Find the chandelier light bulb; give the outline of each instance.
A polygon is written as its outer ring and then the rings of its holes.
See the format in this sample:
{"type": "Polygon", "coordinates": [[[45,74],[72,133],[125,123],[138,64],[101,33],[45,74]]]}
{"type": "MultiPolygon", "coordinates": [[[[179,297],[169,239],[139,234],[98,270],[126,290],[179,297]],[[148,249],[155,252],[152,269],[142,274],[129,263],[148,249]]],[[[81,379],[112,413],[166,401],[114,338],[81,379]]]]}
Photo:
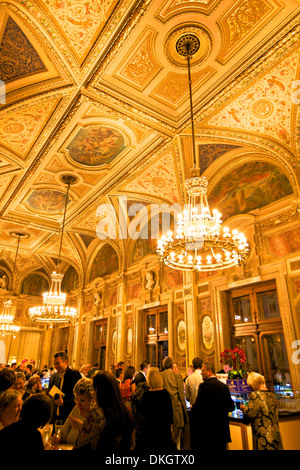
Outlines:
{"type": "Polygon", "coordinates": [[[160,259],[165,265],[175,269],[190,271],[216,271],[230,268],[246,262],[249,250],[249,245],[243,234],[234,229],[231,234],[228,227],[222,228],[222,214],[216,209],[210,211],[207,196],[208,180],[200,174],[200,168],[199,155],[196,156],[195,147],[194,122],[192,102],[192,96],[190,66],[190,58],[200,47],[193,34],[186,34],[180,38],[180,46],[176,44],[177,52],[187,58],[191,117],[193,164],[191,171],[192,177],[185,180],[185,186],[188,198],[188,205],[184,207],[183,213],[177,216],[177,227],[175,240],[168,235],[168,243],[163,235],[157,246],[157,252],[160,259]]]}

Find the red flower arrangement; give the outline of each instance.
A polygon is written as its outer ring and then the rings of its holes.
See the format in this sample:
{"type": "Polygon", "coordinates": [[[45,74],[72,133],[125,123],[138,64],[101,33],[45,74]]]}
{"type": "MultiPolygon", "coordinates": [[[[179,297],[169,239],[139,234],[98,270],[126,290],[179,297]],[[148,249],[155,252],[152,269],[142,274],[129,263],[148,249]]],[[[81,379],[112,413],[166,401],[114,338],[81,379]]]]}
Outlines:
{"type": "Polygon", "coordinates": [[[242,366],[246,363],[246,359],[245,352],[237,347],[232,350],[228,349],[226,349],[220,354],[221,362],[225,362],[227,358],[231,358],[233,362],[233,368],[234,370],[229,372],[228,377],[231,378],[238,378],[238,375],[241,379],[242,378],[245,372],[242,366]]]}

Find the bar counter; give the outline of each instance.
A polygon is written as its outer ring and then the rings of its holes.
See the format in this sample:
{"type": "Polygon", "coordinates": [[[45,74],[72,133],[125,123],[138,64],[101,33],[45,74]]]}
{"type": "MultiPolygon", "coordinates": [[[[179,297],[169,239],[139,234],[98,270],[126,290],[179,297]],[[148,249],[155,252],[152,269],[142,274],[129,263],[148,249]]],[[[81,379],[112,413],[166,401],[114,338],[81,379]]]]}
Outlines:
{"type": "MultiPolygon", "coordinates": [[[[229,419],[231,438],[232,442],[229,443],[228,450],[253,450],[252,433],[251,424],[245,424],[242,411],[238,410],[229,414],[229,419]]],[[[300,411],[289,412],[285,410],[279,411],[279,424],[282,440],[284,450],[300,450],[300,411]]]]}

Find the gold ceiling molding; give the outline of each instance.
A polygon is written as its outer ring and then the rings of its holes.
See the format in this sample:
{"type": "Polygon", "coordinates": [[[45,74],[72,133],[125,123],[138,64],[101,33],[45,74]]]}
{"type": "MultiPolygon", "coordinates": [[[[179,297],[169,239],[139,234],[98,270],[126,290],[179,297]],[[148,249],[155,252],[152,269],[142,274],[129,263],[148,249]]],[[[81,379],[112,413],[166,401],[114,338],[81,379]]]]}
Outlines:
{"type": "Polygon", "coordinates": [[[284,3],[277,0],[238,0],[233,2],[217,21],[217,24],[220,28],[222,40],[221,48],[216,60],[224,64],[254,36],[270,23],[272,19],[282,11],[284,7],[284,3]]]}
{"type": "Polygon", "coordinates": [[[240,145],[256,147],[259,151],[265,151],[270,154],[275,155],[279,158],[286,161],[295,169],[296,159],[291,149],[286,146],[282,143],[270,137],[258,135],[253,132],[248,132],[243,130],[231,129],[220,129],[212,127],[205,127],[201,128],[196,126],[197,139],[204,140],[210,139],[212,141],[220,141],[224,140],[228,143],[231,142],[240,145]]]}
{"type": "MultiPolygon", "coordinates": [[[[266,217],[264,216],[258,219],[255,224],[256,230],[258,235],[261,235],[268,231],[276,229],[276,232],[278,226],[286,225],[292,223],[294,229],[295,223],[299,218],[299,214],[297,210],[295,210],[295,207],[292,202],[291,205],[293,206],[287,209],[285,208],[279,212],[270,216],[270,214],[266,217]]],[[[286,230],[286,226],[282,230],[286,230]]]]}
{"type": "Polygon", "coordinates": [[[156,18],[163,23],[165,23],[174,17],[180,14],[185,13],[189,13],[193,12],[198,13],[205,15],[210,15],[222,0],[164,0],[161,6],[158,10],[155,15],[156,18]]]}
{"type": "Polygon", "coordinates": [[[125,123],[128,127],[132,129],[136,137],[138,143],[142,142],[146,137],[150,135],[150,132],[147,130],[139,127],[135,124],[128,120],[126,120],[125,123]]]}
{"type": "Polygon", "coordinates": [[[110,203],[108,195],[115,192],[121,184],[124,186],[126,182],[132,180],[133,175],[141,172],[153,162],[158,159],[159,156],[166,152],[169,147],[164,141],[156,146],[154,150],[149,151],[140,161],[132,166],[129,173],[129,170],[123,175],[120,181],[113,180],[109,182],[99,191],[99,195],[95,194],[94,198],[89,200],[87,206],[82,207],[82,211],[78,212],[74,217],[72,221],[72,227],[80,229],[79,232],[89,234],[93,232],[94,235],[98,219],[95,214],[98,206],[102,203],[110,203]],[[90,217],[93,211],[95,211],[92,217],[94,219],[89,225],[88,232],[85,222],[81,223],[85,217],[90,217]]]}
{"type": "MultiPolygon", "coordinates": [[[[186,99],[188,95],[188,81],[186,75],[180,74],[173,72],[169,72],[165,77],[155,88],[149,95],[150,96],[163,103],[166,104],[176,110],[186,99]]],[[[193,86],[194,91],[201,87],[204,83],[216,73],[216,70],[209,66],[208,66],[199,71],[192,74],[192,78],[193,86]]]]}
{"type": "MultiPolygon", "coordinates": [[[[67,116],[65,116],[63,122],[61,122],[61,115],[58,119],[56,113],[52,114],[49,121],[50,122],[57,127],[51,129],[51,135],[48,130],[48,140],[45,141],[43,146],[41,145],[37,152],[32,156],[31,161],[27,168],[25,175],[20,179],[18,181],[15,188],[13,190],[10,195],[10,199],[1,210],[1,215],[4,215],[10,204],[14,204],[16,199],[18,196],[18,189],[23,186],[25,186],[26,182],[32,177],[39,168],[40,164],[47,156],[49,151],[51,151],[56,140],[60,136],[64,129],[68,124],[71,119],[81,105],[81,101],[80,98],[70,105],[68,102],[67,107],[69,112],[67,116]]],[[[62,95],[67,101],[68,94],[73,90],[70,90],[62,92],[62,95]]],[[[62,103],[64,103],[63,99],[62,103]]],[[[61,108],[61,104],[59,105],[61,108]]]]}
{"type": "Polygon", "coordinates": [[[61,59],[47,39],[43,32],[35,24],[28,15],[23,12],[20,8],[8,3],[2,3],[0,6],[0,23],[2,27],[0,34],[1,53],[2,63],[5,59],[5,68],[11,75],[11,79],[5,80],[6,85],[7,103],[9,104],[28,97],[39,92],[43,93],[52,89],[72,84],[72,79],[68,69],[63,66],[61,59]],[[29,72],[25,71],[29,66],[29,72]],[[29,65],[25,63],[26,59],[29,65]]]}
{"type": "Polygon", "coordinates": [[[63,155],[54,155],[51,159],[49,163],[45,168],[47,170],[55,173],[62,172],[72,171],[73,167],[72,166],[67,164],[65,160],[65,156],[63,155]]]}
{"type": "Polygon", "coordinates": [[[266,70],[264,76],[260,77],[254,84],[250,84],[239,96],[237,95],[230,100],[225,107],[206,122],[210,126],[245,129],[248,132],[253,132],[268,136],[281,142],[288,147],[292,148],[292,141],[294,137],[291,131],[290,125],[291,121],[293,104],[292,100],[293,86],[297,76],[297,71],[299,66],[300,48],[293,52],[270,71],[266,70]]]}
{"type": "Polygon", "coordinates": [[[212,47],[212,43],[211,32],[204,25],[189,22],[183,23],[177,26],[170,31],[164,41],[164,51],[167,58],[172,65],[187,70],[187,59],[177,51],[177,44],[181,37],[187,34],[191,34],[199,39],[200,46],[197,52],[191,56],[190,63],[191,67],[195,67],[204,62],[210,55],[212,47]]]}
{"type": "Polygon", "coordinates": [[[14,151],[15,158],[23,167],[26,158],[26,165],[32,165],[40,151],[45,146],[45,142],[55,134],[54,130],[58,123],[62,115],[68,107],[72,94],[72,89],[67,89],[52,93],[43,94],[0,109],[0,135],[3,148],[7,148],[8,151],[14,151]]]}
{"type": "Polygon", "coordinates": [[[101,2],[70,2],[66,0],[62,0],[58,2],[55,0],[37,0],[36,2],[45,13],[47,18],[52,21],[61,36],[69,46],[80,65],[83,63],[94,44],[95,41],[103,30],[118,2],[117,0],[108,0],[101,2]]]}
{"type": "Polygon", "coordinates": [[[118,3],[112,18],[107,23],[104,30],[92,51],[90,55],[85,62],[81,70],[81,77],[84,78],[87,72],[96,66],[96,71],[93,70],[93,77],[90,83],[92,87],[97,86],[97,82],[100,76],[113,59],[116,54],[129,38],[131,34],[138,25],[139,21],[143,18],[151,4],[152,0],[137,0],[133,2],[132,0],[124,0],[118,3]],[[99,61],[99,56],[102,59],[99,61]],[[120,29],[120,24],[122,25],[120,29]]]}
{"type": "Polygon", "coordinates": [[[278,41],[273,44],[270,48],[262,47],[260,55],[258,59],[247,67],[237,78],[231,78],[230,82],[218,92],[215,95],[208,103],[204,105],[194,113],[195,121],[206,121],[214,114],[215,114],[237,95],[241,94],[248,85],[255,81],[261,76],[265,74],[268,69],[271,69],[293,51],[299,47],[300,33],[300,27],[299,22],[300,14],[297,14],[290,23],[283,28],[283,31],[277,32],[277,37],[278,41]]]}
{"type": "Polygon", "coordinates": [[[103,109],[109,110],[107,103],[110,103],[110,107],[112,108],[114,114],[118,112],[118,116],[125,120],[126,119],[139,119],[139,122],[147,125],[153,131],[159,131],[161,135],[167,136],[171,134],[173,136],[177,131],[177,129],[161,119],[157,118],[157,112],[152,108],[153,114],[148,113],[142,109],[143,104],[141,102],[140,106],[134,105],[132,101],[125,101],[124,99],[120,99],[120,95],[118,91],[113,90],[105,91],[102,84],[101,90],[95,88],[91,91],[84,91],[84,93],[91,101],[94,100],[98,102],[99,106],[101,102],[103,109]],[[162,134],[164,130],[165,134],[162,134]]]}
{"type": "Polygon", "coordinates": [[[117,120],[123,120],[129,127],[133,127],[138,129],[137,136],[142,132],[148,133],[153,132],[157,133],[157,135],[161,135],[154,129],[142,121],[137,119],[135,115],[131,116],[126,115],[124,112],[117,111],[114,107],[113,109],[103,102],[95,101],[91,94],[83,95],[83,102],[92,104],[91,115],[86,113],[82,118],[89,117],[98,117],[102,118],[108,117],[112,118],[113,117],[117,120]],[[98,109],[98,114],[96,113],[98,109]]]}
{"type": "Polygon", "coordinates": [[[134,87],[142,91],[158,73],[162,68],[162,66],[157,59],[155,53],[155,43],[158,32],[149,26],[148,26],[137,41],[137,46],[126,55],[113,74],[117,78],[134,87]]]}
{"type": "Polygon", "coordinates": [[[180,199],[177,182],[177,174],[171,150],[169,150],[154,163],[137,176],[129,183],[120,187],[121,190],[130,193],[145,193],[149,195],[154,195],[164,200],[170,201],[172,204],[179,203],[180,199]]]}

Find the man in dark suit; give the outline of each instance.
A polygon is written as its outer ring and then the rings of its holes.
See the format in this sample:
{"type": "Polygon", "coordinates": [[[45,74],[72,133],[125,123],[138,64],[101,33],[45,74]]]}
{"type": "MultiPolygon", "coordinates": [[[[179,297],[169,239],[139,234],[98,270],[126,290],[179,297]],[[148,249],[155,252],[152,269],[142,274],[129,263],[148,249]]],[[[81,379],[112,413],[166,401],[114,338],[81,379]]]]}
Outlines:
{"type": "Polygon", "coordinates": [[[54,385],[58,388],[63,392],[64,396],[58,394],[53,397],[55,408],[55,412],[53,418],[54,421],[60,418],[64,422],[75,405],[73,390],[74,386],[82,377],[78,370],[72,370],[68,365],[68,355],[64,352],[59,352],[54,355],[54,366],[57,372],[52,375],[50,379],[49,386],[49,392],[51,392],[51,389],[54,385]]]}
{"type": "Polygon", "coordinates": [[[228,413],[235,409],[234,403],[230,396],[229,387],[215,377],[215,369],[212,363],[207,362],[202,365],[202,374],[203,382],[199,386],[196,400],[192,410],[193,414],[193,422],[197,429],[197,441],[193,450],[200,449],[209,449],[213,451],[225,451],[227,443],[231,441],[228,416],[228,413]]]}
{"type": "Polygon", "coordinates": [[[146,376],[148,371],[150,367],[150,361],[144,359],[140,365],[140,370],[135,376],[133,382],[137,385],[142,382],[146,382],[146,376]]]}

